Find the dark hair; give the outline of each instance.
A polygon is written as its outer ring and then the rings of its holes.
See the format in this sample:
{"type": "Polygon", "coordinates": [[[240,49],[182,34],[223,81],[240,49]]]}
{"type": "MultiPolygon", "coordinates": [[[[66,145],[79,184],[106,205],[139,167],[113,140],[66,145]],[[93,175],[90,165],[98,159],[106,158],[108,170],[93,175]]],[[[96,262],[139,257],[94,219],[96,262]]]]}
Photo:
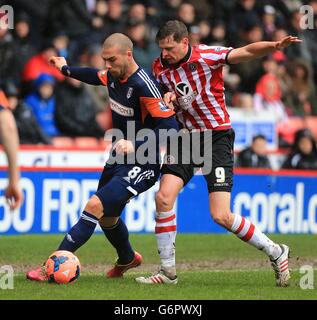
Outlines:
{"type": "Polygon", "coordinates": [[[158,31],[156,37],[156,42],[160,42],[159,41],[164,39],[169,36],[173,36],[174,41],[179,42],[183,39],[183,38],[188,37],[188,31],[186,25],[182,22],[178,20],[170,20],[165,23],[158,31]]]}
{"type": "Polygon", "coordinates": [[[296,69],[298,68],[302,68],[304,72],[304,80],[306,83],[310,80],[311,76],[311,72],[308,64],[303,59],[299,58],[298,58],[294,60],[287,65],[287,70],[290,76],[294,78],[296,75],[296,69]]]}
{"type": "Polygon", "coordinates": [[[4,91],[7,97],[18,96],[19,96],[19,91],[17,86],[11,81],[6,81],[8,82],[5,82],[3,87],[4,89],[4,91]]]}
{"type": "Polygon", "coordinates": [[[291,148],[291,154],[301,153],[301,151],[299,147],[299,144],[302,138],[307,138],[310,140],[311,140],[313,147],[313,151],[312,151],[316,156],[317,154],[317,150],[316,141],[312,133],[309,129],[300,129],[295,133],[295,137],[294,142],[291,148]]]}
{"type": "Polygon", "coordinates": [[[264,140],[267,141],[267,138],[262,134],[258,134],[254,136],[253,135],[252,142],[253,142],[258,139],[264,140]]]}

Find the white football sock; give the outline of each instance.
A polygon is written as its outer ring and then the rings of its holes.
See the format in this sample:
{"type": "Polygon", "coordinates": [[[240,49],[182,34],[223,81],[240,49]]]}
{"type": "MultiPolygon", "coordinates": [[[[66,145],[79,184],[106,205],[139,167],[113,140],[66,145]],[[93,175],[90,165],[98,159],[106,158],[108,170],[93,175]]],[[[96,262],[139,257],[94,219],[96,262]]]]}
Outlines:
{"type": "Polygon", "coordinates": [[[254,246],[260,250],[262,250],[273,260],[277,259],[281,255],[282,251],[279,245],[275,243],[271,240],[253,224],[247,219],[239,215],[234,214],[234,221],[231,230],[234,233],[242,240],[254,246]]]}
{"type": "Polygon", "coordinates": [[[177,234],[176,227],[176,214],[173,210],[166,212],[156,212],[156,223],[155,232],[157,240],[158,251],[160,256],[161,265],[162,269],[166,272],[168,276],[176,276],[175,257],[175,246],[176,232],[177,234]]]}

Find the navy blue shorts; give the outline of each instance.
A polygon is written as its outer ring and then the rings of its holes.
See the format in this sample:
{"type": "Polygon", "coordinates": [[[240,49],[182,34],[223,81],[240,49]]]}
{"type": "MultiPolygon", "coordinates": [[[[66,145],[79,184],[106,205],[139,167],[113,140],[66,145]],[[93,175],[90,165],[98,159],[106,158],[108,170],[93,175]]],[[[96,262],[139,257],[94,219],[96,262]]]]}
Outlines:
{"type": "Polygon", "coordinates": [[[99,198],[103,205],[104,211],[104,215],[107,217],[116,217],[120,216],[127,202],[132,198],[152,187],[158,179],[160,174],[160,169],[159,165],[139,165],[135,164],[131,165],[115,164],[110,165],[106,164],[100,178],[97,191],[95,194],[99,198]]]}

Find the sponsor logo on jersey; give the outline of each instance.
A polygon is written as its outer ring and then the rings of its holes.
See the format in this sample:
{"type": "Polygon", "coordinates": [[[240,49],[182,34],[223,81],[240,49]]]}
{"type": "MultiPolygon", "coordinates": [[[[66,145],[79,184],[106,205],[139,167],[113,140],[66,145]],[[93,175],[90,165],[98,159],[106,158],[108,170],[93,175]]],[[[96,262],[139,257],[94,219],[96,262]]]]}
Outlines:
{"type": "Polygon", "coordinates": [[[127,107],[122,105],[116,101],[110,98],[110,106],[113,111],[123,116],[132,117],[134,116],[134,109],[132,108],[127,107]]]}
{"type": "Polygon", "coordinates": [[[182,109],[186,110],[187,109],[190,107],[191,107],[192,102],[196,99],[197,93],[196,91],[194,92],[189,84],[185,82],[180,82],[176,84],[176,90],[177,92],[180,96],[177,100],[182,109]]]}
{"type": "Polygon", "coordinates": [[[191,90],[191,88],[189,84],[184,82],[180,82],[176,84],[176,89],[178,93],[182,96],[185,96],[189,94],[191,90]]]}

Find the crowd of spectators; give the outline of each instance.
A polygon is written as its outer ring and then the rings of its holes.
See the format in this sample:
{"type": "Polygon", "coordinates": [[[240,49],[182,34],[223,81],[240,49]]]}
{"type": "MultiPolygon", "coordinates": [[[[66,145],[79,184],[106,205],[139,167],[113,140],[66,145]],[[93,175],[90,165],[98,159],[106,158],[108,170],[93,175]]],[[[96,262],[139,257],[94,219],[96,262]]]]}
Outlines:
{"type": "MultiPolygon", "coordinates": [[[[296,132],[293,144],[291,145],[289,153],[283,157],[282,161],[278,164],[278,168],[285,169],[308,170],[317,170],[317,147],[316,140],[310,130],[306,129],[301,129],[296,132]]],[[[238,153],[235,158],[235,166],[239,168],[274,169],[274,167],[270,160],[267,144],[267,140],[265,136],[261,134],[258,134],[253,137],[251,145],[247,147],[238,153]]]]}
{"type": "Polygon", "coordinates": [[[153,60],[160,52],[155,40],[156,32],[161,24],[170,19],[181,19],[188,27],[191,44],[204,43],[208,45],[239,47],[256,41],[269,40],[279,40],[288,35],[298,36],[303,42],[253,62],[225,66],[224,73],[227,105],[234,108],[251,109],[254,113],[265,110],[276,115],[277,121],[282,122],[292,117],[311,117],[317,115],[316,87],[317,81],[317,0],[304,1],[296,0],[163,0],[159,1],[147,0],[140,1],[128,0],[17,0],[5,1],[0,0],[0,4],[10,4],[14,10],[14,29],[0,28],[0,87],[8,97],[16,118],[22,143],[50,143],[55,136],[86,136],[101,137],[104,130],[111,127],[110,116],[106,88],[87,86],[72,80],[68,80],[49,64],[48,59],[53,55],[64,56],[70,65],[78,65],[103,68],[103,62],[99,54],[103,40],[113,32],[123,32],[133,40],[136,61],[144,67],[150,68],[153,60]],[[313,25],[308,28],[303,27],[307,18],[300,9],[302,5],[310,5],[313,11],[313,25]]]}

